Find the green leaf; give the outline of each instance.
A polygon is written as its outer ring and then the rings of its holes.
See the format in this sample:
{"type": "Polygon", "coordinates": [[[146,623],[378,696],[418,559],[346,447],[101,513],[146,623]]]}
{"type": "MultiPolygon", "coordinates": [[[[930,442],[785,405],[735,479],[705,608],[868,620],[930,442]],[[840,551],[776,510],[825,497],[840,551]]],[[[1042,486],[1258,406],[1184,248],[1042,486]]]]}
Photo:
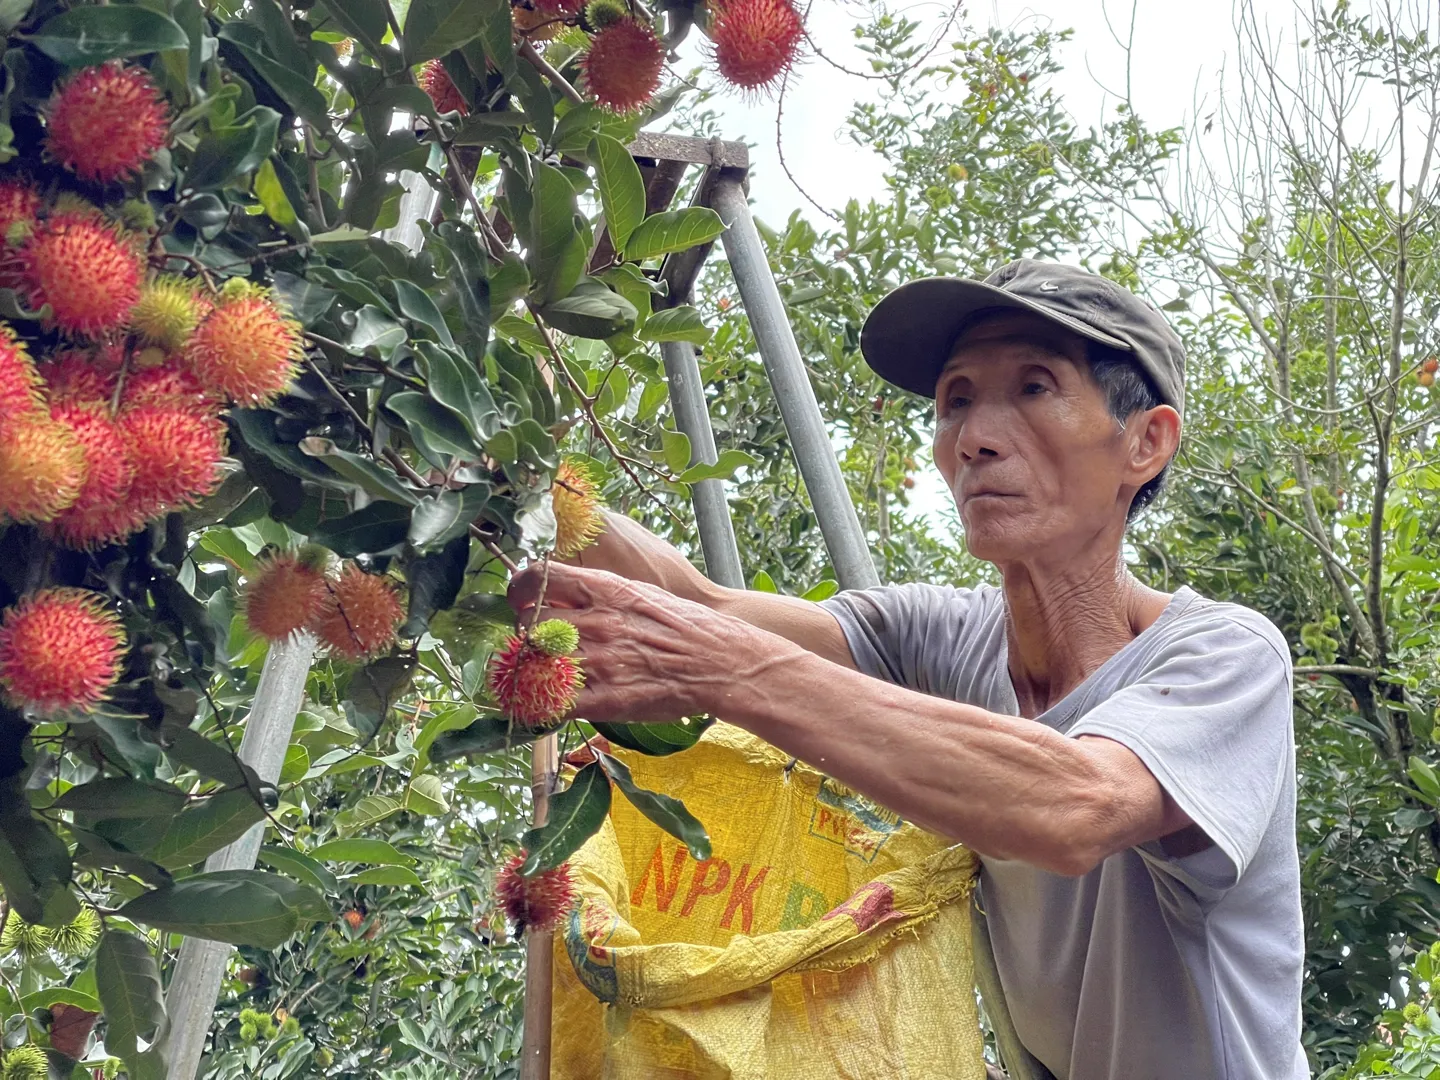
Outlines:
{"type": "Polygon", "coordinates": [[[692,453],[689,438],[684,432],[662,430],[661,435],[663,457],[668,468],[675,473],[683,472],[689,465],[692,453]]]}
{"type": "Polygon", "coordinates": [[[583,271],[585,251],[581,233],[576,227],[576,194],[569,181],[561,171],[549,165],[537,164],[532,194],[530,230],[534,245],[527,258],[536,302],[542,304],[567,296],[576,285],[583,271]]]}
{"type": "Polygon", "coordinates": [[[363,797],[352,807],[336,815],[336,824],[346,833],[371,826],[400,811],[403,807],[399,800],[387,796],[374,795],[363,797]]]}
{"type": "Polygon", "coordinates": [[[642,340],[659,342],[672,341],[687,341],[699,345],[706,344],[713,332],[705,326],[699,311],[687,304],[654,312],[645,322],[637,336],[642,340]]]}
{"type": "Polygon", "coordinates": [[[98,1013],[103,1011],[103,1007],[98,997],[71,989],[57,986],[53,986],[25,995],[20,1001],[21,1012],[29,1012],[38,1008],[48,1008],[55,1004],[66,1004],[92,1012],[98,1013]]]}
{"type": "Polygon", "coordinates": [[[530,729],[512,725],[503,718],[495,716],[482,716],[464,729],[444,732],[435,737],[430,748],[430,759],[435,762],[445,762],[468,755],[490,753],[530,742],[544,733],[545,729],[530,729]]]}
{"type": "Polygon", "coordinates": [[[356,484],[373,497],[411,506],[417,501],[417,495],[391,472],[370,459],[340,449],[332,440],[312,436],[301,440],[297,445],[302,453],[320,460],[346,479],[356,484]]]}
{"type": "Polygon", "coordinates": [[[460,222],[447,220],[436,228],[433,235],[440,239],[451,256],[446,272],[454,288],[471,354],[478,357],[485,352],[489,331],[491,304],[488,261],[473,230],[460,222]]]}
{"type": "Polygon", "coordinates": [[[280,774],[277,782],[282,785],[291,785],[303,780],[308,773],[310,766],[310,758],[309,753],[305,746],[298,744],[293,744],[287,750],[280,774]]]}
{"type": "Polygon", "coordinates": [[[772,577],[767,571],[761,570],[756,572],[752,580],[751,588],[756,591],[772,594],[779,594],[779,589],[772,577]]]}
{"type": "Polygon", "coordinates": [[[453,337],[438,308],[427,293],[411,282],[403,279],[394,279],[392,283],[396,291],[398,303],[401,311],[406,317],[421,324],[430,330],[439,342],[447,347],[454,347],[453,337]]]}
{"type": "Polygon", "coordinates": [[[598,187],[606,222],[614,248],[621,253],[632,233],[644,218],[646,203],[644,182],[639,169],[628,149],[615,138],[605,135],[597,135],[590,145],[590,155],[596,166],[598,187]]]}
{"type": "Polygon", "coordinates": [[[235,48],[298,116],[323,130],[328,127],[327,104],[324,95],[317,89],[309,72],[292,70],[288,65],[270,58],[258,46],[262,37],[257,28],[247,22],[226,24],[220,28],[219,37],[235,48]]]}
{"type": "Polygon", "coordinates": [[[801,599],[814,602],[819,602],[829,598],[839,591],[838,582],[832,579],[825,579],[801,594],[801,599]]]}
{"type": "Polygon", "coordinates": [[[520,873],[527,875],[559,866],[602,826],[611,804],[611,785],[606,775],[596,761],[579,770],[569,788],[552,796],[549,806],[549,816],[545,825],[526,831],[522,843],[528,853],[520,873]]]}
{"type": "Polygon", "coordinates": [[[385,0],[319,0],[319,5],[331,15],[347,35],[358,40],[373,57],[381,60],[387,55],[382,43],[388,31],[385,0]]]}
{"type": "Polygon", "coordinates": [[[316,921],[329,907],[315,890],[265,871],[241,870],[201,873],[178,881],[170,888],[147,892],[120,908],[120,916],[167,932],[234,944],[275,950],[287,941],[303,922],[316,921]]]}
{"type": "MultiPolygon", "coordinates": [[[[258,106],[237,119],[232,126],[213,129],[202,138],[193,153],[184,177],[184,187],[198,191],[221,188],[258,167],[274,150],[281,114],[271,109],[258,106]]],[[[77,10],[120,10],[116,8],[76,9],[77,10]]]]}
{"type": "Polygon", "coordinates": [[[148,943],[142,938],[130,933],[107,931],[102,935],[97,952],[95,970],[97,993],[105,1015],[107,1050],[128,1061],[138,1053],[137,1040],[151,1041],[166,1016],[159,970],[148,943]]]}
{"type": "Polygon", "coordinates": [[[684,719],[675,723],[653,724],[591,723],[596,731],[615,745],[651,756],[666,756],[689,748],[697,742],[703,733],[713,722],[710,717],[684,719]]]}
{"type": "Polygon", "coordinates": [[[334,893],[339,891],[339,883],[334,874],[309,855],[288,848],[266,845],[259,850],[258,860],[275,869],[282,871],[324,893],[334,893]]]}
{"type": "Polygon", "coordinates": [[[168,17],[143,7],[117,4],[105,6],[77,6],[48,20],[28,38],[29,42],[58,62],[74,67],[97,65],[108,60],[168,50],[188,49],[189,40],[183,29],[168,17]]]}
{"type": "Polygon", "coordinates": [[[482,456],[481,448],[455,413],[419,391],[404,391],[391,395],[385,402],[386,407],[404,420],[406,428],[413,436],[417,436],[417,447],[422,439],[426,450],[471,462],[479,461],[482,456]]]}
{"type": "Polygon", "coordinates": [[[753,467],[759,464],[759,458],[740,450],[731,448],[721,452],[716,463],[712,464],[699,463],[688,468],[678,478],[679,482],[692,483],[709,479],[730,479],[737,470],[743,467],[753,467]]]}
{"type": "Polygon", "coordinates": [[[187,801],[185,793],[172,785],[143,783],[128,777],[106,777],[69,789],[54,801],[52,808],[67,810],[94,818],[140,818],[178,814],[187,801]]]}
{"type": "Polygon", "coordinates": [[[422,774],[413,777],[407,790],[405,800],[407,810],[426,816],[434,816],[447,812],[449,807],[440,778],[433,774],[422,774]]]}
{"type": "Polygon", "coordinates": [[[484,17],[479,9],[495,5],[496,0],[472,0],[468,3],[457,3],[452,0],[412,0],[403,28],[403,48],[406,64],[412,66],[443,56],[473,40],[481,34],[484,17]]]}
{"type": "Polygon", "coordinates": [[[452,607],[464,585],[465,573],[469,558],[470,542],[467,519],[464,529],[460,529],[437,550],[408,560],[405,571],[409,592],[407,619],[400,632],[401,636],[418,638],[428,630],[430,620],[437,612],[452,607]]]}
{"type": "Polygon", "coordinates": [[[439,491],[432,495],[422,497],[413,510],[408,541],[420,552],[445,545],[455,538],[469,534],[469,526],[478,516],[488,502],[490,491],[488,484],[475,484],[457,491],[451,490],[439,491]]]}
{"type": "Polygon", "coordinates": [[[0,4],[0,33],[9,34],[21,23],[28,14],[33,5],[34,0],[3,0],[0,4]]]}
{"type": "Polygon", "coordinates": [[[294,238],[304,240],[308,235],[308,230],[301,223],[284,190],[271,159],[267,158],[260,166],[253,181],[254,192],[268,216],[294,238]]]}
{"type": "Polygon", "coordinates": [[[706,207],[690,207],[685,209],[658,213],[645,219],[630,236],[625,253],[627,259],[636,262],[659,255],[684,250],[715,239],[724,231],[724,224],[716,212],[706,207]]]}
{"type": "Polygon", "coordinates": [[[377,501],[355,512],[336,518],[322,521],[309,531],[310,540],[331,550],[342,557],[352,557],[362,554],[382,554],[398,550],[405,542],[409,531],[412,510],[408,505],[387,501],[377,501]]]}
{"type": "Polygon", "coordinates": [[[1420,796],[1432,805],[1440,806],[1440,779],[1433,768],[1417,756],[1412,756],[1409,761],[1408,774],[1420,796]]]}
{"type": "Polygon", "coordinates": [[[345,884],[350,887],[365,885],[424,888],[424,883],[413,870],[402,866],[385,866],[362,871],[344,879],[345,884]]]}
{"type": "Polygon", "coordinates": [[[143,853],[167,869],[173,870],[192,865],[244,835],[250,827],[264,818],[264,811],[249,790],[236,788],[221,792],[185,809],[173,819],[159,843],[143,853]]]}
{"type": "Polygon", "coordinates": [[[394,703],[407,690],[416,669],[414,657],[399,655],[380,658],[355,671],[348,684],[344,706],[346,717],[353,727],[367,740],[379,730],[394,703]]]}
{"type": "Polygon", "coordinates": [[[227,786],[234,787],[259,783],[258,777],[225,746],[210,739],[188,727],[167,726],[163,730],[165,752],[171,759],[227,786]]]}
{"type": "Polygon", "coordinates": [[[481,443],[500,430],[502,415],[476,366],[458,353],[423,341],[413,343],[425,364],[428,394],[459,418],[474,439],[481,443]]]}
{"type": "Polygon", "coordinates": [[[597,279],[584,277],[573,289],[569,295],[541,308],[539,312],[548,323],[565,333],[579,337],[603,339],[632,330],[638,317],[638,312],[630,302],[597,279]]]}
{"type": "Polygon", "coordinates": [[[641,788],[635,784],[628,766],[614,757],[597,750],[596,758],[609,777],[642,814],[666,832],[685,843],[693,859],[703,861],[711,856],[711,843],[704,825],[690,813],[678,799],[641,788]]]}
{"type": "Polygon", "coordinates": [[[335,862],[351,862],[381,865],[412,866],[416,861],[413,857],[401,853],[390,844],[377,839],[351,838],[327,842],[311,850],[310,855],[313,859],[335,862]]]}
{"type": "Polygon", "coordinates": [[[439,735],[468,727],[475,720],[477,713],[476,707],[467,703],[438,711],[427,720],[414,740],[414,748],[418,756],[415,766],[416,773],[422,770],[428,765],[430,747],[439,735]]]}
{"type": "Polygon", "coordinates": [[[379,307],[367,304],[355,312],[355,323],[345,343],[349,350],[360,355],[372,354],[376,358],[387,361],[393,356],[396,349],[407,341],[408,334],[402,325],[379,307]]]}

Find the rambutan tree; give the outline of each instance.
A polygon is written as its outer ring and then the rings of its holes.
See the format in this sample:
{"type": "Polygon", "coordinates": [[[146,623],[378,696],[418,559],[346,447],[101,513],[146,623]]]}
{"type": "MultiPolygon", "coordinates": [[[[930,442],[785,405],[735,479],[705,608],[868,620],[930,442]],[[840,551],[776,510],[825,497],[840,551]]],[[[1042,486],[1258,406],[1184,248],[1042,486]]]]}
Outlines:
{"type": "MultiPolygon", "coordinates": [[[[700,206],[647,217],[644,180],[625,145],[673,106],[684,87],[665,67],[687,34],[708,32],[717,75],[750,93],[774,87],[797,59],[804,33],[790,0],[450,2],[187,0],[156,6],[37,0],[0,9],[8,44],[0,109],[0,847],[0,1011],[9,1019],[0,1065],[8,1076],[33,1058],[61,1076],[83,1063],[108,1075],[163,1076],[167,1027],[161,973],[181,935],[238,945],[228,984],[244,1006],[214,1037],[212,1073],[251,1076],[263,1057],[281,1075],[387,1068],[409,1059],[470,1060],[485,1026],[400,1024],[369,1034],[350,1009],[357,984],[454,1016],[492,1000],[494,1031],[513,1029],[514,963],[467,971],[467,955],[502,948],[512,932],[559,921],[572,897],[564,865],[618,788],[636,791],[601,743],[572,760],[576,779],[556,800],[588,809],[524,834],[525,744],[562,727],[570,753],[593,731],[565,720],[585,677],[567,626],[515,626],[502,594],[518,562],[575,554],[597,534],[599,500],[622,491],[673,514],[698,473],[668,423],[658,342],[709,338],[700,313],[665,299],[658,261],[719,236],[719,216],[700,206]],[[236,756],[268,648],[274,641],[314,642],[318,651],[283,772],[269,784],[236,756]],[[203,860],[262,822],[267,831],[258,869],[205,872],[203,860]],[[427,219],[402,218],[416,184],[439,194],[427,219]]],[[[638,734],[605,729],[616,745],[665,754],[693,744],[705,722],[681,718],[638,734]]],[[[709,846],[700,822],[672,808],[661,821],[702,858],[709,846]]]]}

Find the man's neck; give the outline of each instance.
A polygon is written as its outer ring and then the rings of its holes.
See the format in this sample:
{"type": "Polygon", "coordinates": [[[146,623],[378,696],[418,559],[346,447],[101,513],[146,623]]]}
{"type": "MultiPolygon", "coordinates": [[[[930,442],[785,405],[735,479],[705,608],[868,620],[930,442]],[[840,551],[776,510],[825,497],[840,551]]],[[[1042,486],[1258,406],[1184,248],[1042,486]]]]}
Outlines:
{"type": "Polygon", "coordinates": [[[1055,704],[1158,618],[1170,597],[1141,585],[1115,556],[1068,561],[1063,567],[1009,565],[1002,568],[1007,620],[1008,666],[1022,716],[1034,718],[1055,704]]]}

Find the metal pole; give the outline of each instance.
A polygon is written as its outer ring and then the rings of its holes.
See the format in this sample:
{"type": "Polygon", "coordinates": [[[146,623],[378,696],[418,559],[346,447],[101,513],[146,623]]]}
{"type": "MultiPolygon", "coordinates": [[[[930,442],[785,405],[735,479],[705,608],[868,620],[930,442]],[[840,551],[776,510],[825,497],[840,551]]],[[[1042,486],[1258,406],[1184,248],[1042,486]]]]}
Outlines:
{"type": "MultiPolygon", "coordinates": [[[[694,347],[686,341],[662,342],[661,350],[668,381],[670,401],[675,414],[677,428],[689,438],[692,463],[714,464],[718,456],[694,347]]],[[[714,582],[732,588],[745,589],[745,581],[722,480],[710,479],[692,484],[692,498],[707,574],[714,582]]]]}
{"type": "MultiPolygon", "coordinates": [[[[251,766],[263,782],[276,783],[283,765],[295,719],[304,698],[305,685],[315,647],[315,639],[307,634],[270,646],[238,753],[239,760],[251,766]]],[[[229,944],[194,938],[184,938],[165,1000],[169,1023],[164,1051],[168,1080],[194,1080],[211,1025],[226,962],[233,948],[229,944]]],[[[239,839],[212,854],[205,862],[206,871],[253,868],[262,842],[266,824],[260,821],[239,839]]]]}
{"type": "Polygon", "coordinates": [[[813,506],[840,585],[847,589],[876,587],[879,583],[863,530],[860,526],[773,276],[740,179],[728,172],[721,175],[714,186],[714,206],[727,227],[722,240],[765,367],[775,393],[804,483],[813,506]]]}

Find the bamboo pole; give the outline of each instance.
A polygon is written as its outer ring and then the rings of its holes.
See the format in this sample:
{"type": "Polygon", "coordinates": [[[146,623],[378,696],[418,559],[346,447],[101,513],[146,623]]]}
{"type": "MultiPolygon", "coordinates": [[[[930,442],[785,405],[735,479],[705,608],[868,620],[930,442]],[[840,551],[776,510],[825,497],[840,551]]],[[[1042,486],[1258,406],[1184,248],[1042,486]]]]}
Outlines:
{"type": "MultiPolygon", "coordinates": [[[[520,1080],[550,1080],[554,931],[525,930],[526,962],[523,1035],[520,1080]]],[[[532,822],[537,827],[547,824],[550,795],[554,788],[558,769],[558,736],[551,734],[537,739],[532,748],[532,822]]]]}

